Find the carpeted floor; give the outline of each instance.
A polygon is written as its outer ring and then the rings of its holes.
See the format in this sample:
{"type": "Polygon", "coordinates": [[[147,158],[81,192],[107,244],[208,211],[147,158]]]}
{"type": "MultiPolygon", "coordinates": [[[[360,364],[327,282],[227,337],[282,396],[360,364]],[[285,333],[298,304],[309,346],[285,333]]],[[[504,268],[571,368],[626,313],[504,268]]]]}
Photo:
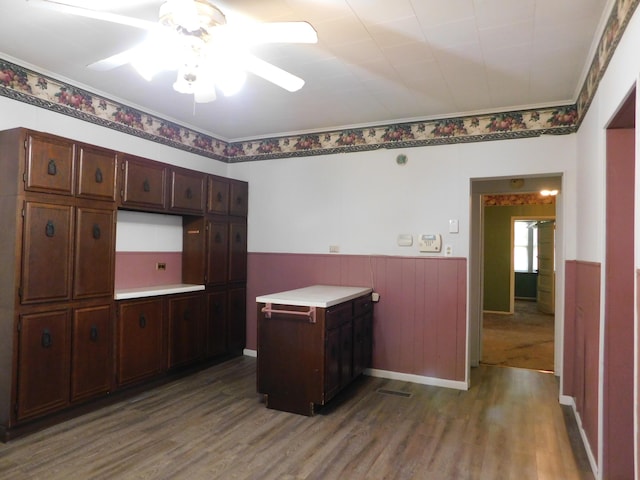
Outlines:
{"type": "Polygon", "coordinates": [[[483,324],[482,364],[506,366],[548,371],[553,371],[554,365],[554,315],[543,314],[537,311],[535,302],[518,300],[515,304],[515,313],[511,315],[484,313],[483,324]]]}

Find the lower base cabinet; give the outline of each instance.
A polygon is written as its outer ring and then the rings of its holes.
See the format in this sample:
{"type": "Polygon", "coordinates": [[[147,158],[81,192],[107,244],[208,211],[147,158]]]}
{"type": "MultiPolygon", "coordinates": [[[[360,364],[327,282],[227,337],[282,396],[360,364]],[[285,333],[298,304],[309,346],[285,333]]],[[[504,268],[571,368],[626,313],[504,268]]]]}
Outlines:
{"type": "Polygon", "coordinates": [[[163,302],[161,298],[146,300],[140,300],[120,302],[118,306],[117,331],[116,335],[117,351],[117,371],[116,380],[118,386],[123,386],[158,375],[166,369],[165,338],[163,307],[163,302]]]}
{"type": "Polygon", "coordinates": [[[202,305],[203,295],[197,294],[196,295],[182,296],[168,299],[169,325],[168,349],[169,361],[169,368],[179,367],[193,363],[201,359],[204,350],[203,337],[203,309],[202,305]]]}
{"type": "Polygon", "coordinates": [[[112,389],[113,358],[112,351],[113,340],[112,329],[113,308],[112,304],[87,307],[76,309],[73,314],[72,337],[71,386],[71,401],[74,402],[106,394],[112,389]]]}
{"type": "Polygon", "coordinates": [[[49,412],[69,406],[70,358],[70,309],[59,310],[25,314],[21,315],[19,323],[18,358],[16,418],[19,421],[42,415],[49,412]]]}

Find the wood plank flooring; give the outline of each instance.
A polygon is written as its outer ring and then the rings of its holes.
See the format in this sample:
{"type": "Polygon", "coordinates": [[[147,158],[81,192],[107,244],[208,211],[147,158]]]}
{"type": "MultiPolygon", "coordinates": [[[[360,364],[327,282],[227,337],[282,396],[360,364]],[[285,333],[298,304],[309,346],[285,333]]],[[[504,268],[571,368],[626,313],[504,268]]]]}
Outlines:
{"type": "Polygon", "coordinates": [[[562,408],[558,405],[557,379],[552,375],[529,370],[482,366],[472,371],[473,387],[467,392],[370,377],[364,377],[312,418],[266,409],[255,389],[256,359],[240,357],[110,406],[0,446],[0,477],[14,480],[31,479],[262,479],[518,479],[592,479],[583,452],[572,450],[571,440],[577,441],[576,434],[567,432],[562,408]],[[394,394],[402,391],[410,397],[394,394]]]}

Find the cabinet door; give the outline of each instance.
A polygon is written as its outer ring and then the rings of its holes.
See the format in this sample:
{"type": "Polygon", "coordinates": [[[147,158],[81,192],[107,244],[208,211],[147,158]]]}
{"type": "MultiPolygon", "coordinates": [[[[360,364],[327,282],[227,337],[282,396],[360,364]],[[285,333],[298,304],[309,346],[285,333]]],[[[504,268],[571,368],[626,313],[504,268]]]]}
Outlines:
{"type": "Polygon", "coordinates": [[[248,185],[246,182],[234,181],[230,181],[230,194],[229,213],[230,215],[246,217],[248,212],[248,185]]]}
{"type": "Polygon", "coordinates": [[[171,210],[189,213],[204,214],[205,190],[205,175],[195,172],[188,172],[181,170],[173,170],[171,171],[170,206],[171,210]]]}
{"type": "Polygon", "coordinates": [[[110,304],[76,309],[73,315],[72,334],[71,387],[71,401],[77,401],[107,393],[111,390],[112,359],[111,347],[113,338],[111,330],[112,320],[112,308],[110,304]]]}
{"type": "Polygon", "coordinates": [[[78,207],[76,221],[76,241],[74,271],[74,298],[86,298],[102,296],[112,296],[114,283],[115,218],[115,211],[111,210],[93,209],[78,207]]]}
{"type": "Polygon", "coordinates": [[[165,359],[163,317],[162,313],[163,303],[161,299],[143,301],[124,302],[119,305],[119,315],[117,327],[117,382],[120,386],[154,376],[162,372],[166,366],[165,359]]]}
{"type": "Polygon", "coordinates": [[[242,282],[246,281],[247,255],[247,227],[246,223],[240,222],[232,222],[229,227],[229,271],[228,282],[242,282]]]}
{"type": "Polygon", "coordinates": [[[246,340],[246,292],[245,288],[235,288],[228,291],[228,335],[227,344],[229,352],[235,352],[244,349],[246,340]]]}
{"type": "Polygon", "coordinates": [[[220,285],[227,283],[228,274],[229,252],[228,224],[223,221],[207,221],[207,271],[206,276],[207,284],[212,285],[220,285]]]}
{"type": "Polygon", "coordinates": [[[353,377],[353,322],[350,321],[340,326],[340,384],[341,388],[350,383],[353,377]]]}
{"type": "Polygon", "coordinates": [[[68,310],[55,311],[22,315],[20,320],[18,354],[17,391],[17,407],[16,414],[17,420],[23,420],[54,411],[66,407],[69,403],[69,373],[70,353],[69,324],[70,314],[68,310]]]}
{"type": "Polygon", "coordinates": [[[23,256],[22,261],[21,296],[23,304],[50,301],[70,300],[72,240],[73,222],[72,218],[73,208],[67,205],[53,205],[34,202],[26,202],[24,212],[23,256]]]}
{"type": "Polygon", "coordinates": [[[207,305],[206,330],[206,356],[210,357],[227,353],[227,291],[220,291],[218,292],[212,292],[207,294],[207,305]]]}
{"type": "Polygon", "coordinates": [[[202,295],[192,295],[183,297],[169,298],[169,368],[185,365],[196,361],[201,357],[203,344],[202,329],[202,295]]]}
{"type": "Polygon", "coordinates": [[[324,400],[327,401],[336,394],[340,387],[341,376],[340,363],[340,327],[326,331],[325,356],[325,380],[324,378],[325,387],[324,392],[325,396],[324,400]]]}
{"type": "Polygon", "coordinates": [[[229,212],[229,184],[228,180],[219,177],[209,176],[208,179],[208,190],[207,211],[214,214],[227,215],[229,212]]]}
{"type": "Polygon", "coordinates": [[[123,184],[121,193],[123,206],[156,209],[165,209],[166,205],[166,169],[164,165],[135,158],[125,157],[124,164],[123,184]]]}
{"type": "Polygon", "coordinates": [[[78,147],[78,153],[77,196],[114,202],[116,198],[116,153],[112,151],[106,150],[91,146],[82,145],[78,147]]]}
{"type": "Polygon", "coordinates": [[[75,148],[73,142],[61,138],[35,133],[29,133],[27,138],[26,171],[26,179],[25,186],[26,190],[69,195],[73,194],[74,162],[74,154],[75,148]]]}

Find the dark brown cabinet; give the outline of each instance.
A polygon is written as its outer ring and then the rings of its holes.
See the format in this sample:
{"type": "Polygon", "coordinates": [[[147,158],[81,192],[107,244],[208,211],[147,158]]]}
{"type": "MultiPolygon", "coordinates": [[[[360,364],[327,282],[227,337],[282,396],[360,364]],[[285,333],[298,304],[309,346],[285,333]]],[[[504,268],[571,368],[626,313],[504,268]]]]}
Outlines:
{"type": "Polygon", "coordinates": [[[69,195],[73,194],[75,164],[74,160],[76,147],[72,141],[49,135],[29,131],[26,135],[26,155],[25,190],[29,191],[69,195]]]}
{"type": "Polygon", "coordinates": [[[75,407],[145,383],[182,368],[197,367],[199,362],[236,353],[244,348],[246,315],[247,183],[181,168],[44,133],[20,128],[0,132],[0,190],[2,197],[0,204],[0,286],[2,290],[0,332],[0,440],[5,441],[54,419],[68,416],[75,407]],[[182,215],[183,225],[182,282],[207,286],[205,292],[114,301],[116,216],[117,208],[182,215]]]}
{"type": "Polygon", "coordinates": [[[80,144],[78,153],[77,196],[89,199],[93,199],[114,202],[116,199],[116,180],[117,154],[111,151],[90,146],[80,144]]]}
{"type": "Polygon", "coordinates": [[[235,180],[230,180],[229,214],[233,216],[246,217],[248,212],[248,187],[247,183],[235,180]]]}
{"type": "Polygon", "coordinates": [[[16,420],[20,421],[44,414],[64,407],[69,404],[70,354],[69,341],[70,313],[68,309],[59,310],[21,315],[18,324],[18,359],[19,371],[17,378],[16,420]]]}
{"type": "Polygon", "coordinates": [[[232,221],[229,226],[229,265],[228,282],[242,282],[246,281],[247,269],[247,227],[246,222],[240,221],[232,221]]]}
{"type": "Polygon", "coordinates": [[[205,175],[197,172],[187,171],[180,169],[171,169],[170,204],[169,209],[176,212],[182,212],[190,214],[203,214],[205,206],[205,175]]]}
{"type": "Polygon", "coordinates": [[[76,230],[74,272],[74,283],[73,294],[75,299],[91,298],[112,295],[114,279],[115,231],[115,211],[111,209],[101,209],[78,207],[76,215],[76,230]]]}
{"type": "Polygon", "coordinates": [[[179,367],[193,363],[201,358],[204,347],[202,332],[203,328],[203,295],[197,294],[168,298],[169,326],[169,368],[179,367]]]}
{"type": "Polygon", "coordinates": [[[164,340],[166,336],[164,327],[163,302],[161,298],[157,299],[125,301],[118,304],[118,311],[116,341],[117,349],[117,385],[121,386],[133,383],[158,375],[166,368],[164,340]]]}
{"type": "MultiPolygon", "coordinates": [[[[372,319],[372,307],[366,315],[355,316],[360,307],[354,305],[370,304],[370,293],[362,294],[367,290],[356,288],[356,297],[325,308],[301,306],[303,296],[297,295],[298,304],[290,305],[283,300],[278,300],[278,293],[272,296],[277,300],[266,300],[273,303],[258,303],[258,350],[257,383],[258,392],[264,394],[267,407],[312,416],[316,406],[325,404],[350,383],[369,365],[371,336],[357,335],[362,325],[359,319],[372,319]]],[[[336,289],[341,287],[328,287],[336,289]]]]}
{"type": "Polygon", "coordinates": [[[206,245],[206,283],[209,285],[222,285],[226,284],[228,278],[229,264],[229,226],[226,220],[207,220],[206,245]]]}
{"type": "Polygon", "coordinates": [[[22,265],[20,295],[21,293],[21,303],[26,304],[69,300],[71,296],[71,264],[73,240],[73,207],[69,205],[58,205],[27,201],[24,208],[24,219],[22,265]]]}
{"type": "Polygon", "coordinates": [[[226,289],[221,291],[211,291],[206,294],[207,302],[207,313],[205,319],[205,337],[206,339],[205,352],[206,357],[213,357],[227,353],[227,333],[228,329],[227,322],[228,318],[227,293],[226,289]]]}
{"type": "Polygon", "coordinates": [[[243,285],[242,287],[229,288],[228,295],[228,331],[227,338],[228,343],[227,347],[229,352],[241,352],[245,346],[246,338],[246,290],[243,285]]]}
{"type": "Polygon", "coordinates": [[[222,215],[226,215],[229,214],[229,182],[225,179],[217,177],[209,176],[208,180],[207,213],[222,215]]]}
{"type": "Polygon", "coordinates": [[[163,164],[129,156],[123,156],[123,161],[121,164],[122,174],[121,189],[120,193],[121,197],[121,202],[124,207],[130,207],[139,209],[162,210],[166,208],[166,182],[167,168],[163,164]]]}
{"type": "Polygon", "coordinates": [[[76,309],[73,314],[72,327],[71,382],[71,402],[83,400],[108,393],[111,389],[111,382],[113,369],[112,354],[113,337],[112,333],[113,315],[111,303],[104,305],[88,306],[76,309]]]}

